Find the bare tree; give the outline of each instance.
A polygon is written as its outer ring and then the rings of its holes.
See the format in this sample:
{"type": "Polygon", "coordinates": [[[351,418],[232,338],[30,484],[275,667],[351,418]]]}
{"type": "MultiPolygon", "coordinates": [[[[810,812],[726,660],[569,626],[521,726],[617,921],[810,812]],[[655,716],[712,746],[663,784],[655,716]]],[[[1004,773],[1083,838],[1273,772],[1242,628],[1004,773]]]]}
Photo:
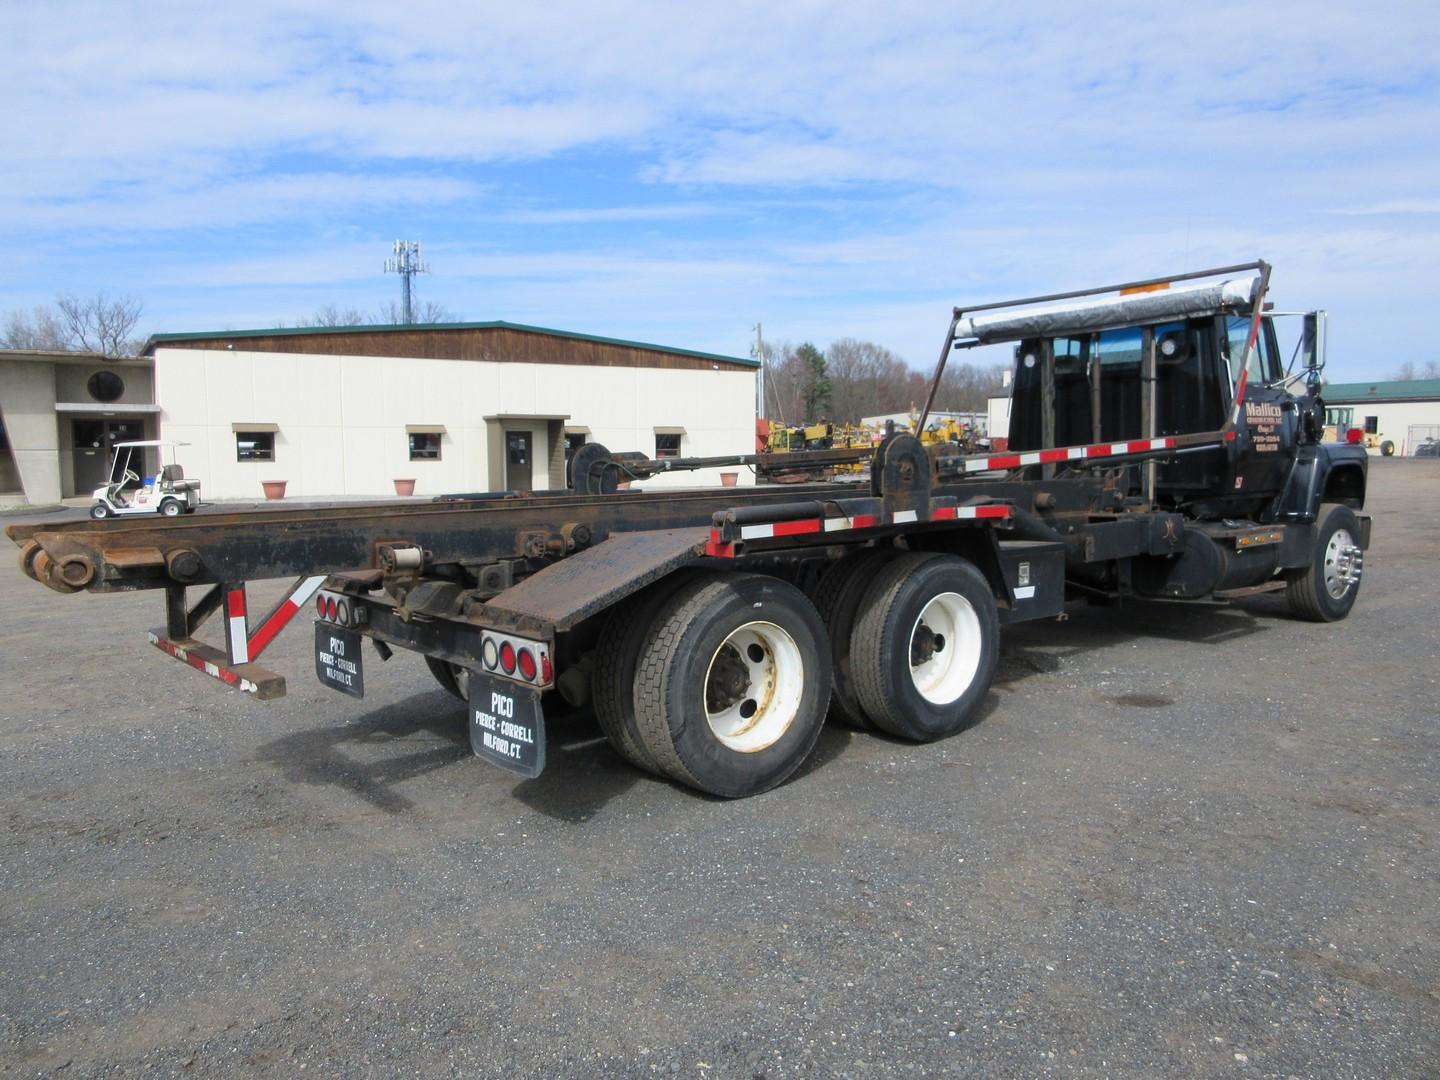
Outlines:
{"type": "MultiPolygon", "coordinates": [[[[806,354],[804,346],[798,348],[786,343],[767,345],[766,367],[767,407],[770,417],[794,424],[829,419],[836,423],[855,423],[865,416],[919,410],[929,394],[929,374],[911,368],[899,355],[876,343],[846,338],[835,341],[824,353],[824,376],[829,384],[829,407],[825,416],[809,415],[806,404],[813,402],[814,357],[806,354]]],[[[943,375],[933,408],[946,411],[983,411],[988,396],[1001,388],[1003,366],[980,367],[951,361],[943,375]]]]}
{"type": "Polygon", "coordinates": [[[367,325],[373,321],[368,314],[357,308],[341,309],[333,303],[320,306],[311,316],[298,319],[295,325],[300,328],[331,328],[349,326],[367,325]]]}
{"type": "Polygon", "coordinates": [[[142,347],[144,339],[132,336],[143,311],[143,303],[129,295],[114,297],[101,290],[87,299],[64,293],[55,301],[60,323],[73,348],[112,356],[133,355],[142,347]]]}
{"type": "MultiPolygon", "coordinates": [[[[384,325],[401,325],[403,316],[400,304],[394,300],[381,303],[373,313],[354,307],[341,307],[332,303],[321,305],[311,315],[298,319],[293,325],[298,328],[338,328],[351,326],[384,325]]],[[[444,306],[433,301],[423,301],[413,305],[414,324],[433,324],[459,321],[458,316],[444,306]]],[[[275,327],[284,328],[287,324],[280,320],[275,327]]]]}
{"type": "Polygon", "coordinates": [[[1440,378],[1440,361],[1430,360],[1421,365],[1413,361],[1407,361],[1403,363],[1391,374],[1390,378],[1399,381],[1409,381],[1420,379],[1440,378]]]}
{"type": "MultiPolygon", "coordinates": [[[[461,321],[456,314],[437,302],[430,300],[414,300],[412,304],[412,322],[416,324],[432,324],[461,321]]],[[[386,324],[403,325],[403,306],[397,301],[392,300],[381,304],[378,310],[378,321],[386,324]]]]}
{"type": "Polygon", "coordinates": [[[3,331],[0,335],[0,345],[6,348],[45,351],[71,351],[65,330],[52,310],[38,304],[30,315],[20,310],[12,312],[6,316],[3,331]]]}

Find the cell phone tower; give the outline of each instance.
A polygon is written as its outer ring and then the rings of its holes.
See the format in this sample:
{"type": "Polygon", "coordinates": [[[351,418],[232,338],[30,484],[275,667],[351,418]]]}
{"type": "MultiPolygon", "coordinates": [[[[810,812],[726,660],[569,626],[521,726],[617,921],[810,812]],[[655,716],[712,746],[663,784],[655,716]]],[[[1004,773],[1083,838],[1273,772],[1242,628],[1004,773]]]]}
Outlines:
{"type": "Polygon", "coordinates": [[[402,322],[408,325],[414,322],[412,299],[412,277],[416,274],[430,272],[429,264],[420,259],[421,246],[419,241],[408,242],[396,240],[393,245],[391,258],[385,261],[385,272],[393,272],[400,275],[402,280],[402,322]]]}

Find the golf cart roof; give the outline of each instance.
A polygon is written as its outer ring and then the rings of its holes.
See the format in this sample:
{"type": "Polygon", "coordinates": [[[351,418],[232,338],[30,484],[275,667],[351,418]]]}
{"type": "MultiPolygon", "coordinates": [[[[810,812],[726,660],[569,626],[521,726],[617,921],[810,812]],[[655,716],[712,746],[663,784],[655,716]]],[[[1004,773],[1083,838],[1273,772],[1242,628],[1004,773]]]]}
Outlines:
{"type": "Polygon", "coordinates": [[[177,442],[153,440],[146,440],[142,441],[128,441],[115,443],[113,447],[115,449],[138,447],[173,447],[186,446],[191,445],[187,442],[177,442]]]}

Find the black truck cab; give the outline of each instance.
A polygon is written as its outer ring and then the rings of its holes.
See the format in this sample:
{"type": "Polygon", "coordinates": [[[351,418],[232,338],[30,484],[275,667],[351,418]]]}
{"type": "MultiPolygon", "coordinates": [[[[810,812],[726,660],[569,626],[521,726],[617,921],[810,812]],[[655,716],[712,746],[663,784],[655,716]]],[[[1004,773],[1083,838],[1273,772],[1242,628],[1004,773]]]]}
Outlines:
{"type": "Polygon", "coordinates": [[[1200,520],[1242,518],[1260,523],[1313,520],[1321,501],[1339,501],[1358,509],[1363,506],[1366,458],[1363,446],[1322,442],[1324,405],[1315,388],[1324,352],[1315,345],[1323,336],[1324,312],[1306,312],[1292,365],[1304,355],[1301,370],[1288,372],[1280,357],[1274,315],[1264,314],[1246,363],[1252,318],[1240,309],[1077,333],[1022,338],[1016,346],[1008,449],[1021,451],[1220,431],[1234,418],[1224,442],[1179,453],[1167,461],[1132,466],[1123,481],[1131,493],[1200,520]],[[1244,395],[1236,413],[1236,390],[1244,395]]]}

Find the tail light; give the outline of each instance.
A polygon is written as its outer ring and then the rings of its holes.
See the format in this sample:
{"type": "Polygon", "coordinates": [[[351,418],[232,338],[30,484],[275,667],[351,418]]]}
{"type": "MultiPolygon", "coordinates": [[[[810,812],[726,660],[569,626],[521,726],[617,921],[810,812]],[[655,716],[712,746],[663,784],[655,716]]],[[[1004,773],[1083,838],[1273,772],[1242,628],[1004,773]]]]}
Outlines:
{"type": "Polygon", "coordinates": [[[1363,443],[1365,433],[1361,428],[1350,428],[1346,434],[1346,442],[1352,445],[1363,443]]]}
{"type": "Polygon", "coordinates": [[[368,625],[369,615],[366,604],[358,598],[325,591],[316,595],[315,610],[318,618],[349,628],[356,628],[368,625]]]}
{"type": "Polygon", "coordinates": [[[554,684],[555,668],[550,655],[551,649],[549,642],[510,635],[487,629],[483,631],[477,666],[486,671],[541,688],[548,688],[554,684]]]}

